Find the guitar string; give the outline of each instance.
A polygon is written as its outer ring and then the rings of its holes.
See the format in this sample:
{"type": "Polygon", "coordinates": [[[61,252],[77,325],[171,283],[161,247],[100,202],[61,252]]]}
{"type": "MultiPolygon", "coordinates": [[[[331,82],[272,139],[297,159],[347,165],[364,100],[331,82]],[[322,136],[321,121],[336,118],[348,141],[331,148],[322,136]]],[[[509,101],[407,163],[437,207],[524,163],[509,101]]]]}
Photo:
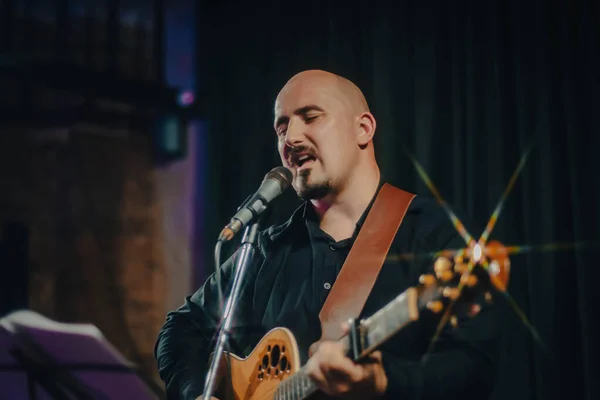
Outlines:
{"type": "MultiPolygon", "coordinates": [[[[266,400],[275,399],[275,397],[270,395],[275,395],[276,393],[279,389],[284,384],[289,386],[289,382],[293,379],[294,379],[294,376],[291,376],[291,377],[284,380],[278,385],[268,390],[258,399],[256,400],[266,400]]],[[[297,373],[301,371],[301,369],[299,369],[297,373]]]]}

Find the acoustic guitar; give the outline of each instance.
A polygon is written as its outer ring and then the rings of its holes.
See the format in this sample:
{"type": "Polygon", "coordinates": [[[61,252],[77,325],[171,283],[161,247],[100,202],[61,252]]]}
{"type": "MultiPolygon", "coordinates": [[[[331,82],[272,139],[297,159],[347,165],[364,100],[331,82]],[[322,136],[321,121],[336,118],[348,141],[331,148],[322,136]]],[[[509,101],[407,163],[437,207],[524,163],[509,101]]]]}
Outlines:
{"type": "MultiPolygon", "coordinates": [[[[350,321],[350,332],[339,339],[351,358],[357,362],[375,350],[392,336],[410,323],[419,319],[424,312],[429,312],[440,317],[443,324],[457,325],[454,309],[466,306],[471,317],[476,317],[479,310],[477,299],[484,298],[488,303],[492,301],[491,291],[496,290],[502,292],[506,290],[510,269],[510,261],[503,246],[498,241],[490,241],[487,245],[483,256],[488,263],[485,269],[478,263],[468,272],[466,257],[458,256],[451,260],[440,256],[434,263],[434,274],[421,276],[417,286],[409,288],[369,318],[358,321],[350,321]]],[[[220,400],[299,400],[322,394],[304,372],[300,363],[299,350],[293,332],[280,326],[271,330],[263,337],[248,356],[243,358],[231,353],[222,355],[217,395],[220,400]]]]}

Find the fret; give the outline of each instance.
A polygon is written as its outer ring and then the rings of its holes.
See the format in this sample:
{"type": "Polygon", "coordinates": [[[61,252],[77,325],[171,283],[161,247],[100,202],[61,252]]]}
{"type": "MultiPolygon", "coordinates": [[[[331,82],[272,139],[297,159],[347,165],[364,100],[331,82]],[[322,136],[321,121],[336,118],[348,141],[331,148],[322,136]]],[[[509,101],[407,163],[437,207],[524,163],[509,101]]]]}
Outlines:
{"type": "Polygon", "coordinates": [[[283,398],[293,400],[298,400],[303,399],[316,391],[316,387],[308,376],[304,372],[302,367],[296,374],[283,381],[281,385],[278,387],[275,398],[279,400],[283,398]],[[282,393],[285,397],[281,397],[282,393]]]}
{"type": "Polygon", "coordinates": [[[399,330],[412,321],[408,293],[404,292],[389,303],[384,307],[363,322],[366,332],[368,347],[362,350],[367,352],[378,346],[384,341],[399,330]]]}
{"type": "Polygon", "coordinates": [[[285,380],[277,387],[274,399],[277,400],[299,400],[304,398],[316,390],[316,388],[308,376],[304,374],[302,368],[296,373],[285,380]]]}
{"type": "Polygon", "coordinates": [[[292,376],[291,386],[292,384],[292,395],[291,399],[296,399],[299,397],[298,384],[298,376],[294,376],[293,378],[292,376]]]}
{"type": "Polygon", "coordinates": [[[303,380],[305,377],[304,373],[297,376],[297,380],[296,378],[294,383],[295,391],[295,395],[294,399],[299,399],[302,397],[303,389],[303,380]]]}

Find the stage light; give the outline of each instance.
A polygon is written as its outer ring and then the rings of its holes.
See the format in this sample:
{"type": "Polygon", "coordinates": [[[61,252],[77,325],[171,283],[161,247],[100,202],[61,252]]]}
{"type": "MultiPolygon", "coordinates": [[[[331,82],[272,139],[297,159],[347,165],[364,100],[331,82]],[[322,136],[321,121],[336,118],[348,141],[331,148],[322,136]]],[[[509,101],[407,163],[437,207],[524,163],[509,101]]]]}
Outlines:
{"type": "Polygon", "coordinates": [[[195,98],[195,97],[194,93],[190,90],[182,90],[178,95],[177,101],[180,107],[186,108],[190,107],[194,104],[195,98]]]}

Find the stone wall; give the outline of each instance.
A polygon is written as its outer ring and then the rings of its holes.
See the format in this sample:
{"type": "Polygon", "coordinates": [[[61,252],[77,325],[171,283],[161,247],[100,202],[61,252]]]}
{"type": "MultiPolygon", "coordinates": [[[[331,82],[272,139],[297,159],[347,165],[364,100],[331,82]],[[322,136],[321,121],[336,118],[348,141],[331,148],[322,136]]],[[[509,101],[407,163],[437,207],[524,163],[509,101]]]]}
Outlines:
{"type": "MultiPolygon", "coordinates": [[[[29,308],[58,321],[91,322],[129,359],[139,364],[144,375],[157,379],[155,364],[152,351],[156,335],[164,319],[168,302],[169,262],[165,261],[164,231],[161,198],[177,198],[178,194],[157,194],[156,172],[152,164],[150,139],[148,135],[131,133],[112,136],[109,132],[39,132],[31,134],[17,128],[4,129],[0,137],[0,224],[20,223],[29,229],[29,308]]],[[[179,271],[190,265],[183,259],[179,271]]],[[[179,239],[186,240],[184,231],[179,239]]]]}

